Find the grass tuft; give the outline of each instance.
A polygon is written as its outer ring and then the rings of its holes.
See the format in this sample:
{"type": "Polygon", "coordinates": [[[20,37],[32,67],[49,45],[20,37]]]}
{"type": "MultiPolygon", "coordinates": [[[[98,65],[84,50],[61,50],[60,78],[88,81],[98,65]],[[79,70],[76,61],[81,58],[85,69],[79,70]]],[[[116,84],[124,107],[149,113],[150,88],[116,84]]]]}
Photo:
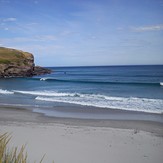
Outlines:
{"type": "Polygon", "coordinates": [[[27,161],[27,154],[24,154],[25,146],[22,146],[19,152],[17,147],[16,147],[11,150],[7,147],[9,142],[11,139],[11,135],[10,135],[6,133],[2,135],[0,135],[0,163],[26,163],[27,161]]]}
{"type": "MultiPolygon", "coordinates": [[[[0,163],[27,163],[27,153],[25,153],[25,145],[23,145],[20,149],[19,151],[18,148],[19,147],[15,147],[11,149],[8,148],[9,141],[11,140],[11,135],[7,133],[0,135],[0,163]]],[[[44,155],[41,160],[40,163],[42,163],[45,155],[44,155]]]]}

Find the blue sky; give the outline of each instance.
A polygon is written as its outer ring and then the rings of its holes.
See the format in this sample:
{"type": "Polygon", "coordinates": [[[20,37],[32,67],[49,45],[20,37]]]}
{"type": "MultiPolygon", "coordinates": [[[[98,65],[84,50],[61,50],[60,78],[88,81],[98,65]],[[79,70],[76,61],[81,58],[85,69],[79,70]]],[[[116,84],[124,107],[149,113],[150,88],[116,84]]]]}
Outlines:
{"type": "Polygon", "coordinates": [[[144,64],[163,64],[163,0],[0,0],[0,46],[15,48],[30,52],[34,54],[36,64],[44,66],[71,66],[104,65],[121,65],[144,64]]]}

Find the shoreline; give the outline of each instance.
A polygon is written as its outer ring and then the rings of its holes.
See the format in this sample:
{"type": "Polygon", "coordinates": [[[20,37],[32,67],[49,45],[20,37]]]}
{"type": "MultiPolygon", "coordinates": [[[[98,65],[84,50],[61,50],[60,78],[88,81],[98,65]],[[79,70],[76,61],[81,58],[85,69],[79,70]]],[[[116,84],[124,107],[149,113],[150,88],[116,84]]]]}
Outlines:
{"type": "MultiPolygon", "coordinates": [[[[72,126],[79,126],[100,127],[114,128],[125,129],[131,129],[141,131],[149,132],[158,136],[159,136],[163,137],[163,122],[158,121],[154,121],[149,118],[153,117],[158,118],[159,116],[160,120],[163,116],[161,113],[161,115],[149,113],[136,112],[128,111],[116,110],[110,109],[112,110],[103,109],[105,115],[106,114],[110,113],[109,117],[113,116],[115,118],[109,119],[98,119],[92,118],[94,119],[85,118],[55,117],[46,115],[43,113],[38,112],[34,112],[33,109],[29,108],[25,108],[12,106],[0,106],[0,123],[8,124],[12,124],[13,122],[18,123],[25,123],[23,124],[29,123],[38,124],[36,125],[43,124],[60,124],[72,126]],[[145,116],[148,117],[147,120],[145,120],[141,119],[145,116]],[[129,119],[125,119],[126,116],[130,116],[130,118],[129,119]],[[136,116],[135,119],[130,119],[135,116],[136,116]],[[142,118],[137,118],[138,116],[142,116],[142,118]],[[114,116],[118,114],[118,115],[119,116],[115,117],[114,116]]],[[[98,108],[95,113],[98,114],[99,110],[98,108]]],[[[81,113],[81,110],[78,108],[77,110],[81,113]]],[[[92,108],[89,109],[90,113],[92,108]]],[[[60,109],[64,107],[59,108],[60,109]]]]}
{"type": "Polygon", "coordinates": [[[119,163],[123,162],[128,163],[135,163],[139,162],[144,163],[154,163],[152,162],[162,163],[163,139],[163,123],[147,121],[118,120],[80,119],[48,117],[40,113],[35,113],[30,109],[14,107],[4,107],[0,106],[0,134],[8,132],[11,133],[12,137],[10,144],[10,149],[14,146],[20,147],[24,144],[26,144],[26,150],[28,154],[28,162],[39,162],[45,153],[45,156],[43,162],[70,163],[100,163],[98,162],[106,163],[110,162],[115,163],[119,163]]]}

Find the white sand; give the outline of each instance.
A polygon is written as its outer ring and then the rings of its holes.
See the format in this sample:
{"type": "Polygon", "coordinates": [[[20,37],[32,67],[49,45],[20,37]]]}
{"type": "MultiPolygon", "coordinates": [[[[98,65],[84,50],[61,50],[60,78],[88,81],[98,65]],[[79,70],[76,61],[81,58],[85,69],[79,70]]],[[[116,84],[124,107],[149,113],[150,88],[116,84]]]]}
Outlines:
{"type": "Polygon", "coordinates": [[[141,131],[135,134],[134,130],[119,129],[115,129],[99,127],[79,127],[63,125],[47,124],[45,125],[27,124],[14,123],[9,125],[1,125],[0,129],[0,133],[8,132],[12,134],[13,138],[12,139],[11,146],[15,146],[25,144],[27,144],[26,150],[28,151],[29,162],[39,161],[44,154],[46,154],[44,161],[45,163],[49,163],[53,161],[53,159],[55,163],[163,163],[163,137],[157,137],[149,133],[143,132],[141,131]]]}
{"type": "MultiPolygon", "coordinates": [[[[79,121],[74,121],[73,125],[64,123],[60,123],[45,121],[45,119],[33,113],[24,111],[0,109],[0,133],[6,133],[4,132],[12,133],[12,139],[9,146],[20,146],[27,143],[26,149],[28,153],[28,157],[29,163],[32,163],[36,160],[38,163],[45,153],[44,163],[50,163],[53,161],[56,163],[163,163],[163,138],[161,135],[156,137],[156,133],[151,133],[143,131],[137,131],[133,129],[122,129],[106,127],[92,127],[86,124],[82,126],[79,121]]],[[[159,125],[158,130],[162,132],[163,131],[163,127],[159,125]]]]}

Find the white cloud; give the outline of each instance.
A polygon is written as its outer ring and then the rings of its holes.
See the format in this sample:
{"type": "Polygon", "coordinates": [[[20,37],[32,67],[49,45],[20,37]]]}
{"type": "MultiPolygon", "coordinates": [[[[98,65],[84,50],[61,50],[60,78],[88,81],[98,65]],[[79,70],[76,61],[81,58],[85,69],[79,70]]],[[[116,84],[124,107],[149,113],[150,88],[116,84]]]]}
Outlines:
{"type": "Polygon", "coordinates": [[[4,22],[10,22],[17,21],[17,18],[13,17],[9,17],[11,18],[5,18],[1,20],[4,22]]]}
{"type": "Polygon", "coordinates": [[[65,31],[62,31],[60,35],[63,36],[67,36],[73,34],[74,34],[74,32],[67,30],[63,30],[65,31]]]}
{"type": "Polygon", "coordinates": [[[6,28],[3,29],[6,30],[6,31],[10,29],[6,27],[6,28]]]}
{"type": "Polygon", "coordinates": [[[40,36],[35,36],[35,39],[39,41],[53,41],[57,39],[57,37],[53,35],[44,35],[40,36]]]}
{"type": "MultiPolygon", "coordinates": [[[[38,35],[31,37],[17,37],[10,39],[8,38],[4,39],[0,39],[1,42],[6,43],[10,43],[15,42],[19,43],[26,42],[41,42],[39,41],[43,42],[46,41],[44,42],[49,41],[54,41],[58,38],[56,36],[52,35],[39,35],[37,36],[38,35]]],[[[4,28],[4,30],[10,30],[8,28],[4,28]]]]}
{"type": "Polygon", "coordinates": [[[163,24],[159,24],[161,25],[156,25],[146,26],[136,27],[132,27],[131,29],[137,32],[141,32],[150,31],[158,31],[163,30],[163,24]]]}
{"type": "Polygon", "coordinates": [[[6,18],[0,18],[0,29],[4,30],[8,31],[6,30],[13,29],[9,27],[12,27],[8,25],[12,22],[18,21],[17,20],[17,18],[13,17],[10,17],[6,18]]]}

